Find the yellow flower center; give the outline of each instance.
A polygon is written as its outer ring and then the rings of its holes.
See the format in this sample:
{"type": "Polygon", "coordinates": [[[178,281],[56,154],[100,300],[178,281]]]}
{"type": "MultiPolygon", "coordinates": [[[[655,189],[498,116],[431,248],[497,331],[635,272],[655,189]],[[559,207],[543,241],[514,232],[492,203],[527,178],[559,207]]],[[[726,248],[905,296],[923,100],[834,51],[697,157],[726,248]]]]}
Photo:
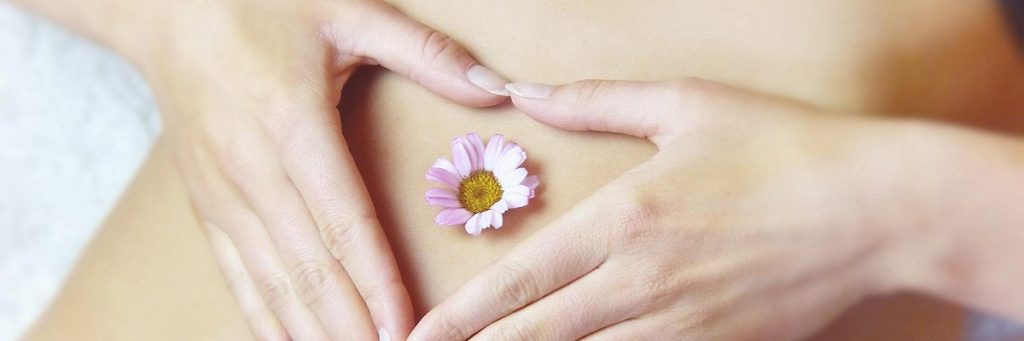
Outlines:
{"type": "Polygon", "coordinates": [[[464,208],[473,213],[477,213],[484,212],[501,199],[503,192],[497,179],[491,171],[482,170],[471,173],[467,178],[462,180],[459,186],[458,200],[464,208]]]}

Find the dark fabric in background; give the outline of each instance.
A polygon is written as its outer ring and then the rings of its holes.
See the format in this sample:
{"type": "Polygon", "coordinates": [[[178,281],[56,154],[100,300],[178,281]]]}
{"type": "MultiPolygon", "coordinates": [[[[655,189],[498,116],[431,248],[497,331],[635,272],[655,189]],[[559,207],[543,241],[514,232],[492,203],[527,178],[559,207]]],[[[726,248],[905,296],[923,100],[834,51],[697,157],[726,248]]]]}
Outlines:
{"type": "Polygon", "coordinates": [[[1024,0],[998,0],[1004,9],[1008,24],[1016,37],[1018,51],[1024,51],[1024,0]]]}

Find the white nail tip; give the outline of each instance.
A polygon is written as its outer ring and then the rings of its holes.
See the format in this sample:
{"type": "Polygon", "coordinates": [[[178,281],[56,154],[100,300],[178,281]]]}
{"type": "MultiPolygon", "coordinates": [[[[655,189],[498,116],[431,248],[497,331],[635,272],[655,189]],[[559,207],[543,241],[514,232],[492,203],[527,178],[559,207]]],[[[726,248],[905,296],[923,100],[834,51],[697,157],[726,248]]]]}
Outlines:
{"type": "Polygon", "coordinates": [[[507,80],[489,69],[480,65],[474,65],[466,72],[466,76],[469,81],[478,87],[492,94],[504,96],[510,96],[509,92],[505,89],[505,85],[509,82],[507,80]]]}
{"type": "Polygon", "coordinates": [[[391,341],[391,338],[389,333],[383,328],[379,328],[378,331],[379,341],[391,341]]]}
{"type": "Polygon", "coordinates": [[[498,90],[494,90],[484,89],[491,93],[497,95],[508,97],[510,97],[511,94],[508,90],[504,89],[498,90]]]}
{"type": "Polygon", "coordinates": [[[534,99],[543,99],[549,97],[553,90],[553,86],[537,83],[510,83],[505,85],[506,90],[507,90],[519,97],[534,99]]]}

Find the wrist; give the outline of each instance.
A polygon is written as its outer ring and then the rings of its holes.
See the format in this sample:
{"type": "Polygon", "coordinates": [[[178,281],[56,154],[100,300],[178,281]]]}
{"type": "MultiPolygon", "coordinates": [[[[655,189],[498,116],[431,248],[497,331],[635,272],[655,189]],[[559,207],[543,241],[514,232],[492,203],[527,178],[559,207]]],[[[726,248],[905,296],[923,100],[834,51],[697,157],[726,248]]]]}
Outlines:
{"type": "Polygon", "coordinates": [[[64,27],[110,48],[119,54],[134,62],[132,56],[138,50],[137,46],[142,42],[153,24],[146,7],[152,5],[141,1],[115,0],[89,0],[77,1],[43,0],[12,0],[11,2],[35,14],[53,21],[64,27]]]}
{"type": "Polygon", "coordinates": [[[1024,226],[1024,211],[1020,211],[1020,202],[1024,201],[1024,145],[1012,138],[935,124],[922,131],[920,154],[923,160],[921,173],[927,171],[933,179],[921,201],[927,204],[928,208],[919,220],[927,225],[921,229],[936,236],[926,263],[922,264],[921,276],[910,288],[956,301],[967,302],[997,302],[1002,300],[1000,293],[1013,292],[1013,283],[1020,283],[1024,271],[1016,270],[1023,259],[1019,252],[1024,236],[1020,226],[1024,226]]]}
{"type": "Polygon", "coordinates": [[[884,294],[901,291],[925,291],[934,278],[935,263],[941,258],[951,238],[947,230],[938,227],[935,221],[938,207],[935,198],[946,176],[934,170],[943,165],[937,164],[934,125],[911,121],[856,119],[856,123],[845,125],[842,130],[849,133],[844,148],[849,161],[842,165],[846,188],[850,188],[849,214],[836,223],[846,227],[870,246],[866,261],[868,294],[884,294]]]}

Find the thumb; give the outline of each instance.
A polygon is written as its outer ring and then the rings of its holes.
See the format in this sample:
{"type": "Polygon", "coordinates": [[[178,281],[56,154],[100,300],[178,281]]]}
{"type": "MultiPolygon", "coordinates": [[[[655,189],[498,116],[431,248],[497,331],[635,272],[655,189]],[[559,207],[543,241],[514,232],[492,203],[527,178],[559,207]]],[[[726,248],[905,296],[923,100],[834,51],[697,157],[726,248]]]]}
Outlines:
{"type": "Polygon", "coordinates": [[[508,81],[500,75],[481,65],[455,40],[418,22],[387,5],[374,6],[365,17],[358,21],[361,27],[356,28],[359,33],[352,49],[358,56],[371,59],[383,66],[416,82],[431,92],[463,105],[478,107],[490,106],[503,102],[508,93],[504,86],[508,81]]]}
{"type": "Polygon", "coordinates": [[[679,87],[670,82],[645,82],[602,80],[586,80],[563,85],[552,86],[534,83],[512,83],[506,86],[510,91],[514,105],[528,116],[544,124],[562,129],[581,131],[601,131],[625,134],[649,139],[660,146],[679,129],[679,115],[675,115],[680,94],[679,87]]]}

